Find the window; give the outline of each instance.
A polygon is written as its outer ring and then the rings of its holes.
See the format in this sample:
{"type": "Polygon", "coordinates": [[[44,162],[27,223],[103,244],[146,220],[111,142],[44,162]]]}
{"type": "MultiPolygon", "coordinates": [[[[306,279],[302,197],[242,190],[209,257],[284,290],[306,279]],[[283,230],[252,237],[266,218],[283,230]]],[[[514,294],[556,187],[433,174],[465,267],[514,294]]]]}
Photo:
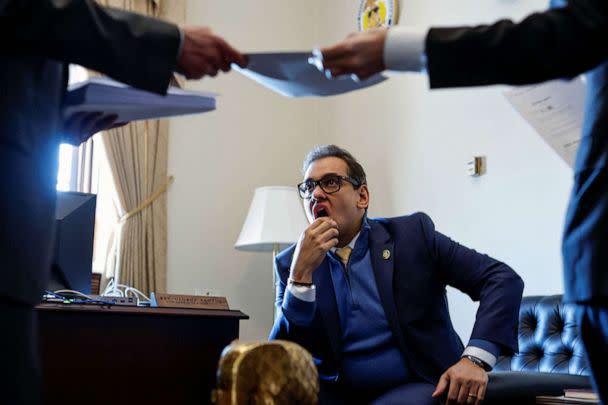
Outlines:
{"type": "MultiPolygon", "coordinates": [[[[77,181],[79,174],[78,166],[80,151],[80,147],[67,144],[60,145],[59,158],[59,166],[57,180],[57,191],[84,191],[77,185],[77,181]]],[[[69,84],[77,83],[86,80],[88,77],[88,73],[86,69],[77,65],[70,65],[69,70],[69,84]]]]}
{"type": "Polygon", "coordinates": [[[76,190],[76,181],[75,183],[76,173],[72,170],[76,165],[74,159],[77,155],[77,148],[68,144],[61,144],[59,152],[59,167],[57,179],[57,185],[56,187],[58,191],[71,191],[76,190]]]}
{"type": "MultiPolygon", "coordinates": [[[[93,259],[93,272],[104,273],[106,261],[109,251],[113,232],[118,216],[114,203],[115,193],[115,188],[100,132],[92,137],[86,142],[78,146],[74,146],[67,144],[60,145],[59,154],[59,164],[56,189],[60,191],[74,191],[97,194],[93,259]]],[[[87,70],[77,65],[70,65],[70,74],[69,83],[71,84],[86,80],[88,76],[87,70]]]]}

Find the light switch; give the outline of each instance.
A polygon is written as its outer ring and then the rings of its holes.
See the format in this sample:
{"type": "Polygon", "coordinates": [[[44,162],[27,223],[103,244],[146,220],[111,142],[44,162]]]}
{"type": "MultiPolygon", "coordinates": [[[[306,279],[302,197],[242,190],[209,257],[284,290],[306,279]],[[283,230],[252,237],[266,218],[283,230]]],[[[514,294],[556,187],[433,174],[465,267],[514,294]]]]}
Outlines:
{"type": "Polygon", "coordinates": [[[472,177],[476,177],[485,174],[485,165],[486,167],[485,161],[485,157],[481,156],[473,156],[467,163],[467,174],[472,177]]]}

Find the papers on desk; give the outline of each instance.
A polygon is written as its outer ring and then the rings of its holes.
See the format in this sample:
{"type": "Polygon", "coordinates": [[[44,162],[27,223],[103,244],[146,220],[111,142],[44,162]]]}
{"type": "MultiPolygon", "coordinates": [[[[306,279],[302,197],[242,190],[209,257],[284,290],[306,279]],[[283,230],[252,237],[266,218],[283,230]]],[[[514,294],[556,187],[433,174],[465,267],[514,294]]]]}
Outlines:
{"type": "Polygon", "coordinates": [[[574,166],[576,154],[581,137],[584,109],[584,103],[586,87],[584,81],[580,77],[570,81],[556,80],[536,85],[519,87],[504,93],[507,99],[519,113],[540,135],[570,167],[574,166]]]}
{"type": "Polygon", "coordinates": [[[599,404],[599,395],[591,389],[564,389],[564,396],[538,396],[535,403],[539,404],[551,405],[556,404],[599,404]]]}
{"type": "Polygon", "coordinates": [[[69,86],[64,106],[64,116],[67,117],[77,112],[99,112],[118,115],[117,122],[126,122],[199,113],[215,110],[216,106],[216,95],[211,93],[187,91],[172,87],[168,89],[168,94],[164,96],[131,87],[122,83],[105,78],[92,78],[85,81],[69,86]]]}
{"type": "Polygon", "coordinates": [[[564,396],[568,398],[581,399],[599,401],[599,395],[592,389],[564,389],[564,396]]]}
{"type": "Polygon", "coordinates": [[[564,396],[536,396],[536,404],[553,405],[560,405],[567,404],[572,405],[595,404],[600,404],[598,399],[592,400],[594,399],[585,399],[571,398],[564,396]]]}
{"type": "Polygon", "coordinates": [[[380,83],[388,78],[378,74],[373,76],[364,81],[355,81],[349,75],[332,79],[327,79],[324,74],[308,62],[311,52],[282,52],[280,53],[256,53],[248,54],[249,62],[247,68],[241,68],[235,65],[231,66],[238,72],[264,86],[278,93],[288,97],[315,97],[336,95],[368,87],[380,83]]]}

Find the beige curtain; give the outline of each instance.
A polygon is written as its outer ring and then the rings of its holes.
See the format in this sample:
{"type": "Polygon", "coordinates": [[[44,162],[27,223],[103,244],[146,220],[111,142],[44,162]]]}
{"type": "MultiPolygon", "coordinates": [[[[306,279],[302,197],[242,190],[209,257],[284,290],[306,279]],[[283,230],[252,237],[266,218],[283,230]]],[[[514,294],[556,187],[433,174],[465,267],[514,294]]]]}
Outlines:
{"type": "MultiPolygon", "coordinates": [[[[108,260],[107,277],[117,276],[120,283],[128,285],[148,294],[152,291],[165,293],[166,287],[167,217],[166,206],[166,191],[172,180],[167,173],[168,141],[168,121],[155,121],[135,122],[109,131],[102,136],[117,192],[117,207],[120,219],[114,239],[114,257],[108,260]]],[[[102,4],[181,23],[185,16],[185,0],[100,0],[102,4]]]]}

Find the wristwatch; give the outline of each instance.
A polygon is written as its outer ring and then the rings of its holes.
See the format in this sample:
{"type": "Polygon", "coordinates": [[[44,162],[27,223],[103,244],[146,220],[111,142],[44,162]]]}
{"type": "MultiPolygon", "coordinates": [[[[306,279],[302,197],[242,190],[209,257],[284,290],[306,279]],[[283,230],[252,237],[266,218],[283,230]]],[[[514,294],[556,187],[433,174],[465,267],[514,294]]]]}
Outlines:
{"type": "Polygon", "coordinates": [[[463,355],[462,358],[466,358],[470,361],[477,366],[482,368],[483,369],[487,372],[491,371],[492,367],[488,364],[482,360],[477,357],[470,355],[463,355]]]}

